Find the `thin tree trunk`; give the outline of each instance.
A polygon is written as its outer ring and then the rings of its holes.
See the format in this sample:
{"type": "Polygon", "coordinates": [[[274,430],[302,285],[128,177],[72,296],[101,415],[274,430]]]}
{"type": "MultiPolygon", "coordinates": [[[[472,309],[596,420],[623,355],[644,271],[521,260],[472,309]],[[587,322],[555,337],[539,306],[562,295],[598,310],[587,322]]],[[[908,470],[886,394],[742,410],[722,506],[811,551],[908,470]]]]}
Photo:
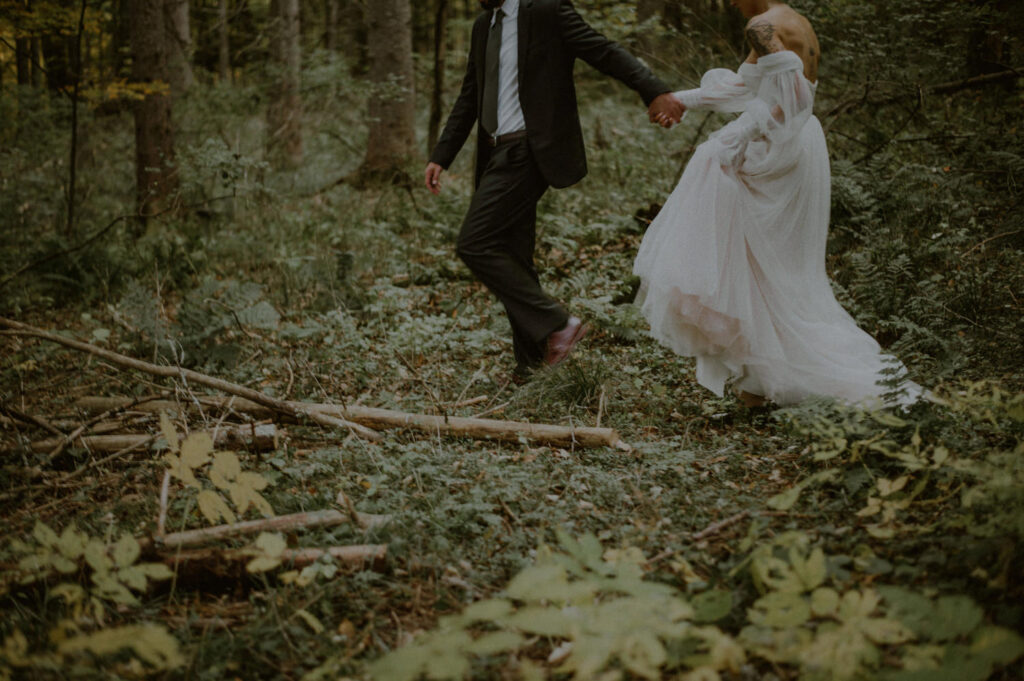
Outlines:
{"type": "Polygon", "coordinates": [[[81,0],[81,7],[74,50],[72,57],[73,62],[74,80],[72,96],[72,110],[70,156],[69,165],[69,183],[67,197],[68,212],[65,232],[67,237],[73,237],[75,233],[76,185],[77,176],[79,132],[78,119],[78,105],[79,93],[83,71],[82,42],[84,31],[84,24],[87,0],[81,0]]]}
{"type": "Polygon", "coordinates": [[[338,43],[339,5],[339,0],[326,0],[326,4],[325,13],[326,17],[325,24],[325,48],[332,53],[338,51],[338,43]]]}
{"type": "Polygon", "coordinates": [[[412,47],[411,14],[409,0],[375,0],[367,5],[367,20],[370,66],[370,79],[373,89],[369,105],[370,126],[367,150],[362,174],[375,177],[391,177],[402,170],[407,161],[414,155],[415,136],[414,131],[414,91],[412,47]]]}
{"type": "Polygon", "coordinates": [[[446,56],[446,42],[448,7],[448,0],[436,0],[434,44],[434,60],[433,87],[428,128],[427,153],[429,155],[438,141],[441,121],[443,103],[442,98],[444,86],[444,75],[446,56]]]}
{"type": "Polygon", "coordinates": [[[302,163],[303,149],[301,128],[302,104],[299,90],[301,71],[301,60],[299,10],[299,0],[276,0],[271,4],[277,25],[273,28],[272,53],[278,71],[275,89],[267,112],[268,122],[267,144],[269,156],[276,164],[293,167],[302,163]]]}
{"type": "Polygon", "coordinates": [[[168,78],[172,89],[172,95],[176,98],[188,91],[194,83],[194,76],[192,70],[192,44],[190,24],[189,0],[165,0],[164,9],[165,14],[164,21],[166,36],[168,78]]]}
{"type": "Polygon", "coordinates": [[[219,79],[221,83],[230,83],[231,75],[230,50],[230,38],[228,18],[229,10],[228,4],[230,0],[219,0],[218,7],[218,34],[219,38],[218,51],[218,69],[219,79]]]}
{"type": "Polygon", "coordinates": [[[173,141],[174,132],[171,119],[171,97],[166,91],[166,34],[162,0],[131,0],[131,38],[134,80],[146,84],[149,91],[142,100],[135,103],[136,177],[137,211],[144,218],[165,209],[173,198],[179,184],[174,165],[175,156],[173,141]]]}
{"type": "Polygon", "coordinates": [[[31,38],[18,38],[16,41],[16,63],[17,85],[31,85],[31,38]]]}
{"type": "Polygon", "coordinates": [[[31,40],[31,80],[33,87],[38,88],[42,87],[44,79],[44,74],[41,67],[43,55],[42,48],[42,41],[40,37],[33,37],[31,40]]]}

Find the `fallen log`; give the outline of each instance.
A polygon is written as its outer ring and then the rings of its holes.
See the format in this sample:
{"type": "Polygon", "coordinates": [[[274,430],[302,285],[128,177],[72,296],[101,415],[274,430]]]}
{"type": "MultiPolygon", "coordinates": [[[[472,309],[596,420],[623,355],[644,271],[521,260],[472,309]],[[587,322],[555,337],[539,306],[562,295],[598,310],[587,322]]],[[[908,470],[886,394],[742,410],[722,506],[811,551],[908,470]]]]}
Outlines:
{"type": "MultiPolygon", "coordinates": [[[[463,417],[416,414],[372,407],[290,402],[298,407],[347,420],[377,429],[407,428],[435,435],[517,442],[522,438],[534,443],[568,447],[609,447],[631,452],[631,447],[621,440],[615,429],[605,428],[582,427],[463,417]]],[[[216,396],[202,396],[197,398],[202,406],[214,409],[225,409],[230,405],[231,410],[260,418],[274,415],[265,407],[244,399],[231,400],[216,396]]],[[[85,397],[74,402],[76,407],[89,411],[103,411],[128,403],[127,398],[85,397]]],[[[176,403],[167,401],[151,400],[134,407],[140,411],[175,411],[181,407],[176,403]]]]}
{"type": "MultiPolygon", "coordinates": [[[[222,428],[217,431],[214,443],[217,448],[243,448],[255,451],[272,451],[278,447],[278,432],[275,424],[263,424],[259,425],[245,425],[222,428]]],[[[126,448],[138,446],[153,438],[149,434],[107,434],[101,435],[78,436],[71,444],[97,452],[116,452],[126,448]]],[[[62,443],[64,439],[49,439],[33,442],[30,447],[34,452],[49,452],[62,443]]]]}
{"type": "MultiPolygon", "coordinates": [[[[381,544],[338,546],[323,548],[286,549],[281,556],[282,568],[300,568],[312,564],[325,555],[330,555],[341,564],[351,567],[360,567],[368,565],[375,567],[381,567],[387,558],[387,545],[381,544]]],[[[179,567],[194,568],[196,564],[213,563],[220,569],[224,563],[248,561],[254,557],[250,549],[225,549],[211,547],[207,548],[158,553],[159,559],[173,569],[179,567]]]]}
{"type": "Polygon", "coordinates": [[[324,426],[347,429],[355,435],[373,441],[382,439],[379,433],[363,426],[322,412],[306,409],[299,403],[282,401],[250,388],[191,370],[179,367],[156,365],[113,352],[88,343],[74,340],[15,321],[0,317],[0,328],[8,329],[7,334],[19,336],[34,337],[53,342],[100,357],[116,365],[162,377],[187,381],[246,399],[278,412],[297,419],[305,418],[324,426]]]}
{"type": "MultiPolygon", "coordinates": [[[[282,532],[319,527],[330,527],[352,522],[351,515],[331,509],[292,514],[167,534],[162,537],[140,539],[140,545],[144,548],[151,546],[158,547],[163,550],[198,546],[217,541],[260,532],[282,532]]],[[[356,520],[362,529],[372,529],[383,525],[390,521],[390,516],[370,514],[356,513],[356,520]]]]}

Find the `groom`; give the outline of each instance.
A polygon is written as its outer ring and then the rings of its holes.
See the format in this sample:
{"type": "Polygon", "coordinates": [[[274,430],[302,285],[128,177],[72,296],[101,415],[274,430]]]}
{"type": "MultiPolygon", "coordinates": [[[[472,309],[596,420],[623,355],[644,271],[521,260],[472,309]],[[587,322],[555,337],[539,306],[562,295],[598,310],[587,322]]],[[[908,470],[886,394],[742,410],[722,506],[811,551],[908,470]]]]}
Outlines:
{"type": "Polygon", "coordinates": [[[459,95],[424,173],[426,185],[436,196],[440,191],[441,172],[449,167],[477,123],[476,188],[458,238],[457,253],[467,266],[502,302],[512,327],[517,383],[539,366],[559,364],[585,335],[589,327],[541,289],[533,260],[537,203],[548,187],[565,188],[584,178],[587,168],[573,80],[574,61],[579,58],[638,92],[649,107],[650,121],[678,122],[684,110],[665,85],[629,53],[588,26],[576,12],[570,0],[479,0],[483,11],[473,25],[467,70],[459,95]]]}

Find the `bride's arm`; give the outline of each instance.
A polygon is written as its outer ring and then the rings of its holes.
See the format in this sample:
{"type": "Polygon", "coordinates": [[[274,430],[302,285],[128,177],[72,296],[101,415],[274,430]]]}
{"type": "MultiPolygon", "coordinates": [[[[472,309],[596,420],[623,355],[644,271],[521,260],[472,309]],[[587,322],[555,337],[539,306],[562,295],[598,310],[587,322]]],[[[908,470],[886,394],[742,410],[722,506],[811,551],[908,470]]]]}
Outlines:
{"type": "Polygon", "coordinates": [[[702,109],[723,112],[736,112],[743,111],[747,102],[755,95],[747,86],[743,78],[739,73],[723,68],[710,70],[703,75],[700,88],[679,91],[672,94],[688,109],[702,109]]]}

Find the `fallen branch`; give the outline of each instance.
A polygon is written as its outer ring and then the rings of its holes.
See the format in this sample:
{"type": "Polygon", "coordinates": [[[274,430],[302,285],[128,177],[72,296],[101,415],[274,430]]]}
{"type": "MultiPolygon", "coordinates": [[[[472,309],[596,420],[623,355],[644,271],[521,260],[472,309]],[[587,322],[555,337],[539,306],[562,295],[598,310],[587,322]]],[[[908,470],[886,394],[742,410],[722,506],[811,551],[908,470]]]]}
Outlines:
{"type": "MultiPolygon", "coordinates": [[[[300,568],[312,564],[325,555],[330,555],[338,562],[351,567],[359,567],[369,564],[379,567],[387,558],[387,545],[378,544],[318,548],[286,549],[281,556],[282,568],[300,568]]],[[[226,562],[250,561],[253,557],[251,550],[240,549],[206,548],[185,551],[163,552],[159,553],[159,559],[173,568],[191,564],[215,563],[219,568],[226,562]]]]}
{"type": "Polygon", "coordinates": [[[743,511],[720,521],[712,524],[700,531],[691,535],[691,540],[695,541],[699,541],[717,533],[730,526],[739,522],[744,519],[749,515],[749,511],[743,511]]]}
{"type": "MultiPolygon", "coordinates": [[[[319,527],[331,527],[351,522],[350,515],[332,509],[279,516],[174,533],[151,539],[141,539],[140,543],[143,547],[158,546],[163,549],[191,547],[244,535],[262,532],[282,532],[319,527]]],[[[359,513],[358,517],[359,525],[364,529],[372,529],[383,525],[390,521],[390,516],[359,513]]]]}
{"type": "Polygon", "coordinates": [[[300,403],[282,401],[241,385],[179,367],[163,366],[138,360],[86,343],[70,339],[12,320],[0,317],[0,327],[8,329],[11,335],[34,337],[50,341],[103,358],[119,366],[167,378],[179,378],[226,393],[235,395],[296,419],[306,418],[318,424],[334,428],[345,428],[362,438],[374,441],[382,439],[380,434],[368,428],[328,414],[306,408],[300,403]]]}
{"type": "MultiPolygon", "coordinates": [[[[217,448],[245,448],[255,451],[270,451],[276,449],[278,444],[278,432],[274,424],[264,424],[260,425],[244,425],[218,430],[214,444],[217,448]]],[[[98,452],[116,452],[124,449],[137,447],[153,439],[152,435],[142,434],[115,434],[107,435],[78,436],[71,443],[75,446],[98,452]]],[[[58,446],[62,447],[68,441],[64,438],[36,441],[31,444],[31,449],[36,452],[49,452],[58,446]]]]}
{"type": "MultiPolygon", "coordinates": [[[[396,428],[407,428],[436,435],[476,438],[516,442],[523,438],[535,443],[568,447],[609,447],[631,452],[631,447],[621,440],[615,429],[566,426],[475,418],[418,414],[369,407],[290,402],[294,407],[344,419],[377,429],[396,428]]],[[[84,397],[74,402],[77,407],[90,411],[102,411],[123,404],[127,398],[84,397]]],[[[237,412],[259,417],[271,416],[271,411],[260,405],[249,401],[236,399],[230,407],[237,412]]],[[[140,405],[138,410],[155,411],[175,410],[179,408],[175,403],[153,400],[140,405]]],[[[201,405],[210,408],[226,408],[227,400],[216,396],[198,397],[201,405]]]]}

